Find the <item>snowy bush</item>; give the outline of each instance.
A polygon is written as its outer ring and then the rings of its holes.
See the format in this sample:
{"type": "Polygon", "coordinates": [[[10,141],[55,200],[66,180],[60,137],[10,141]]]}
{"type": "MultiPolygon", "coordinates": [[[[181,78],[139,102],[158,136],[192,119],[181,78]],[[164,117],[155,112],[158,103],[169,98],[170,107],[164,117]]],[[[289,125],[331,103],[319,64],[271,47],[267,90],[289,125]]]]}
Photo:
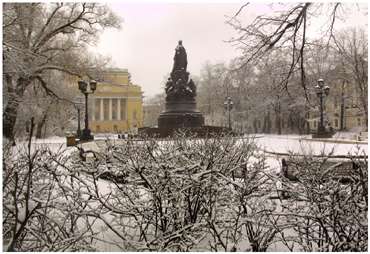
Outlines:
{"type": "Polygon", "coordinates": [[[366,159],[352,157],[353,167],[349,181],[344,183],[336,176],[331,157],[319,158],[312,156],[292,156],[288,158],[290,170],[296,171],[296,181],[292,182],[288,178],[276,176],[268,165],[265,156],[251,139],[238,139],[231,137],[197,139],[180,136],[171,140],[148,139],[140,141],[127,140],[99,142],[100,151],[87,151],[81,147],[53,151],[43,146],[4,146],[3,171],[3,239],[5,251],[76,251],[99,250],[144,251],[271,251],[285,249],[292,251],[367,251],[368,176],[366,159]],[[276,186],[288,195],[278,197],[276,186]]]}
{"type": "Polygon", "coordinates": [[[343,182],[337,175],[339,168],[331,168],[330,157],[317,159],[311,156],[301,157],[292,156],[289,160],[292,166],[298,170],[298,182],[294,183],[285,182],[285,190],[289,193],[290,199],[286,201],[284,199],[282,214],[288,227],[293,230],[293,234],[284,237],[285,244],[291,248],[294,244],[298,244],[300,250],[307,251],[367,251],[368,227],[368,220],[367,216],[368,206],[368,193],[367,195],[368,178],[367,159],[350,158],[348,163],[353,165],[347,177],[352,180],[343,182]]]}
{"type": "Polygon", "coordinates": [[[6,145],[3,149],[4,153],[3,164],[3,251],[83,251],[92,250],[90,242],[92,234],[90,228],[91,223],[86,216],[81,215],[88,204],[81,197],[81,185],[73,182],[73,178],[67,170],[68,158],[62,150],[53,152],[45,146],[32,149],[31,142],[27,145],[14,147],[6,145]]]}
{"type": "Polygon", "coordinates": [[[160,141],[149,139],[139,142],[126,141],[121,145],[107,144],[106,149],[92,161],[88,162],[81,161],[78,166],[91,173],[96,183],[93,198],[99,205],[99,215],[96,215],[117,238],[118,246],[121,250],[141,251],[145,250],[160,251],[219,250],[225,251],[248,250],[266,250],[273,237],[269,232],[265,211],[271,212],[272,208],[266,209],[265,205],[260,206],[256,204],[266,203],[258,199],[268,194],[266,181],[264,158],[256,153],[257,148],[252,140],[238,140],[230,137],[207,139],[190,139],[181,135],[170,141],[160,141]],[[126,176],[124,185],[112,179],[109,189],[103,196],[99,178],[108,168],[113,174],[118,174],[126,176]],[[252,242],[253,247],[248,247],[247,241],[252,242]],[[250,223],[254,220],[258,222],[258,226],[250,223]]]}

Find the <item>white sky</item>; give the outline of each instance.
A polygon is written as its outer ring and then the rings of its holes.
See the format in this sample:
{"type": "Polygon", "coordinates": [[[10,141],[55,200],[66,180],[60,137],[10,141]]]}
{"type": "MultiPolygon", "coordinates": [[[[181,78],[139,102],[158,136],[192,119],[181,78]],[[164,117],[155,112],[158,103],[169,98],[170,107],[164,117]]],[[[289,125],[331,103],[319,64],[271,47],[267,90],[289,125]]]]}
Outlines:
{"type": "MultiPolygon", "coordinates": [[[[118,3],[113,2],[109,4],[114,12],[123,19],[122,30],[106,30],[101,36],[100,42],[94,50],[100,54],[111,57],[113,67],[126,68],[131,73],[133,82],[140,85],[146,97],[163,92],[162,83],[165,77],[172,69],[174,50],[179,40],[183,40],[183,44],[187,51],[188,57],[188,71],[193,75],[199,75],[202,67],[207,60],[212,63],[227,62],[239,54],[229,43],[224,42],[236,34],[230,25],[225,24],[226,19],[225,15],[232,16],[238,11],[243,3],[187,3],[141,2],[137,3],[131,2],[118,3]]],[[[367,23],[367,16],[361,15],[354,8],[355,14],[351,20],[352,25],[367,23]]],[[[252,8],[259,12],[269,11],[268,7],[257,4],[247,7],[249,14],[252,8]]],[[[253,18],[244,15],[246,19],[253,18]]]]}

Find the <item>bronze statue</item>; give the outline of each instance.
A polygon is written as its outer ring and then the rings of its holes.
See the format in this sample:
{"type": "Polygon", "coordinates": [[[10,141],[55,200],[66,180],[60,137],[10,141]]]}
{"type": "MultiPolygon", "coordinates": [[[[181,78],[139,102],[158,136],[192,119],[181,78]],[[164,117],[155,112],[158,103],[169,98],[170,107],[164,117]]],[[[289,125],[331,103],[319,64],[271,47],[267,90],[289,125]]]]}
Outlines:
{"type": "Polygon", "coordinates": [[[187,56],[186,51],[182,44],[182,41],[180,40],[175,50],[174,63],[172,72],[176,71],[177,70],[182,70],[186,71],[187,65],[187,56]]]}
{"type": "Polygon", "coordinates": [[[180,40],[177,46],[175,51],[173,68],[165,87],[166,97],[166,101],[176,101],[180,99],[194,100],[196,93],[196,87],[193,81],[189,77],[189,72],[186,71],[187,67],[187,56],[186,51],[182,44],[182,41],[180,40]]]}

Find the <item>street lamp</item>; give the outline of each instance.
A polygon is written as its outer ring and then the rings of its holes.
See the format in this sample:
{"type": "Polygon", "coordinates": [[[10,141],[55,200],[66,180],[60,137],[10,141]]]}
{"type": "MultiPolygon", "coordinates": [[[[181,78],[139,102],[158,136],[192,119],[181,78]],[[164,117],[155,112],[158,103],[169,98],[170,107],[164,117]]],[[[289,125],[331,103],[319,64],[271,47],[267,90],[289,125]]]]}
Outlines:
{"type": "Polygon", "coordinates": [[[85,127],[82,132],[82,134],[80,138],[81,141],[86,141],[93,140],[94,138],[91,134],[91,130],[89,129],[88,122],[88,95],[94,93],[96,89],[97,85],[97,82],[93,80],[92,80],[88,83],[86,81],[80,80],[82,81],[78,81],[79,90],[85,95],[85,127]],[[88,85],[89,85],[90,89],[88,89],[88,85]]]}
{"type": "Polygon", "coordinates": [[[329,94],[330,87],[326,85],[324,85],[324,80],[322,79],[320,79],[316,82],[318,83],[315,87],[316,93],[318,97],[320,100],[320,121],[318,126],[317,133],[314,137],[331,137],[331,135],[330,133],[326,131],[326,129],[324,125],[324,116],[323,118],[324,112],[324,97],[327,97],[329,94]]]}
{"type": "Polygon", "coordinates": [[[226,97],[226,98],[224,102],[224,106],[225,108],[228,112],[228,127],[230,131],[231,129],[231,111],[233,107],[233,102],[230,96],[226,97]]]}
{"type": "Polygon", "coordinates": [[[81,102],[82,97],[78,97],[74,102],[74,106],[77,111],[77,122],[78,120],[77,127],[77,133],[76,133],[78,138],[82,137],[81,136],[80,117],[81,119],[80,114],[83,104],[82,100],[81,102]]]}

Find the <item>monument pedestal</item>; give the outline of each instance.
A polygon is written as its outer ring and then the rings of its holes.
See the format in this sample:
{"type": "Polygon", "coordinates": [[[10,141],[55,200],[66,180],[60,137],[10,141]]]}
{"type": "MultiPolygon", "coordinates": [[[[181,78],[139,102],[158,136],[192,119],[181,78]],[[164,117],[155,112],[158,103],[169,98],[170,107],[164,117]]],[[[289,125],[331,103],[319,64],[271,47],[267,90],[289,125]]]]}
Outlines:
{"type": "Polygon", "coordinates": [[[175,129],[189,127],[199,127],[204,125],[204,117],[200,112],[196,110],[196,103],[194,99],[191,100],[187,100],[167,101],[166,100],[165,111],[161,113],[158,119],[158,128],[163,129],[175,129]]]}

